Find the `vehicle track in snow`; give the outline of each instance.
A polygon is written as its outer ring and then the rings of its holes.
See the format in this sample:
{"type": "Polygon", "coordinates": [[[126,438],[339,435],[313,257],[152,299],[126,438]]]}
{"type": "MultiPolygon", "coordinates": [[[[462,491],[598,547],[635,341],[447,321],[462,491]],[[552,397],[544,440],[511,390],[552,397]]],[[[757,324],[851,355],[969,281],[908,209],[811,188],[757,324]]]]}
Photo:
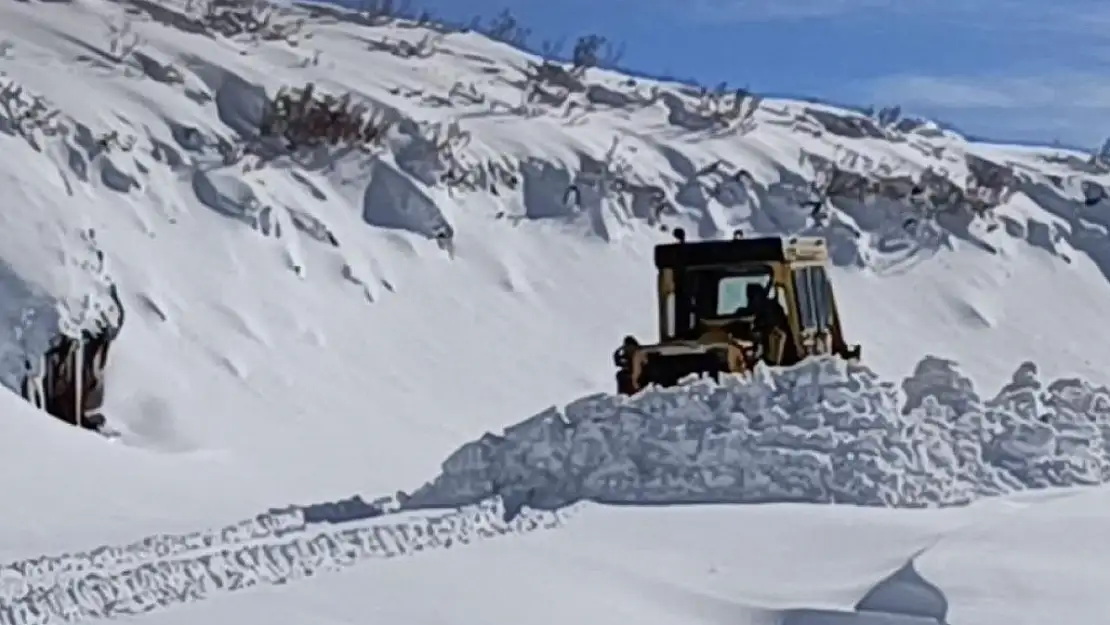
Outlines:
{"type": "Polygon", "coordinates": [[[447,549],[501,536],[562,526],[571,509],[552,512],[526,511],[506,521],[500,501],[490,501],[444,513],[415,516],[385,515],[370,519],[345,519],[343,523],[305,522],[304,507],[275,511],[218,530],[176,535],[158,535],[120,547],[104,546],[89,551],[29,559],[0,566],[0,625],[41,625],[145,614],[180,604],[204,600],[217,593],[237,591],[258,586],[283,584],[348,567],[372,559],[389,559],[431,550],[447,549]]]}

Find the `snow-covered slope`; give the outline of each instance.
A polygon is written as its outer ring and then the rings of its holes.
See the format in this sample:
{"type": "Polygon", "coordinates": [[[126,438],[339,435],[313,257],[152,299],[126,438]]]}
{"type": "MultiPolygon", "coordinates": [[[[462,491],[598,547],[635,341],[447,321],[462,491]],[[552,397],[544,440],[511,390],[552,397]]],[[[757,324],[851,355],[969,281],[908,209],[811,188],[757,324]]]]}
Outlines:
{"type": "Polygon", "coordinates": [[[254,620],[561,623],[568,619],[660,623],[862,622],[1095,623],[1108,607],[1100,568],[1110,542],[1098,539],[1110,462],[1105,310],[1110,310],[1105,206],[1095,201],[1110,172],[1078,155],[970,142],[924,121],[881,127],[857,113],[786,100],[744,100],[734,119],[680,85],[658,85],[596,70],[560,105],[554,87],[525,102],[529,56],[475,33],[441,33],[407,22],[364,23],[349,13],[310,17],[296,45],[199,34],[184,6],[83,0],[72,4],[0,4],[3,84],[23,89],[0,115],[0,313],[7,321],[0,349],[0,379],[17,390],[24,354],[40,352],[59,325],[80,324],[117,283],[130,315],[109,366],[107,414],[126,434],[118,445],[47,419],[4,389],[0,449],[6,471],[0,564],[0,623],[54,622],[141,612],[170,623],[254,620]],[[623,334],[653,335],[651,248],[677,225],[706,237],[745,231],[825,234],[837,258],[836,285],[851,339],[865,345],[866,368],[821,361],[740,381],[648,392],[626,402],[611,397],[610,353],[623,334]],[[395,125],[376,148],[260,159],[235,148],[257,132],[266,102],[278,89],[311,83],[331,94],[349,93],[395,125]],[[807,187],[829,161],[846,170],[914,181],[930,168],[957,186],[1000,169],[1012,194],[981,218],[963,208],[935,214],[922,202],[833,198],[828,212],[812,220],[807,187]],[[333,567],[345,572],[273,587],[333,567]],[[959,508],[898,510],[970,502],[959,508]],[[38,97],[43,110],[21,118],[38,97]]]}

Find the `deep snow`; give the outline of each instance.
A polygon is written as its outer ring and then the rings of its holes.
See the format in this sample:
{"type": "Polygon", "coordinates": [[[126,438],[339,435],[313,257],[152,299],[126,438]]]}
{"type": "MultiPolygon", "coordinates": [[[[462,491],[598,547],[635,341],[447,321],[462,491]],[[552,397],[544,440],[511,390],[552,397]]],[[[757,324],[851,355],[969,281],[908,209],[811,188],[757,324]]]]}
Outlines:
{"type": "Polygon", "coordinates": [[[720,128],[707,101],[686,89],[590,69],[573,105],[523,101],[522,67],[530,57],[475,33],[437,35],[414,23],[359,24],[349,16],[311,19],[300,45],[206,37],[167,21],[181,6],[84,0],[70,4],[0,4],[1,80],[24,89],[10,116],[42,96],[57,130],[19,132],[1,112],[0,312],[8,329],[0,341],[0,382],[17,389],[24,353],[41,350],[55,327],[79,325],[105,303],[109,277],[120,285],[130,316],[110,364],[107,411],[126,436],[116,445],[42,417],[9,391],[0,391],[5,506],[0,535],[0,624],[140,613],[165,622],[299,621],[500,622],[786,623],[1098,623],[1107,609],[1104,526],[1110,460],[1107,370],[1110,255],[1100,185],[1110,183],[1108,169],[1059,150],[976,144],[926,122],[881,129],[854,112],[787,100],[744,101],[749,117],[720,128]],[[834,250],[836,287],[850,339],[864,344],[864,366],[821,361],[740,380],[613,398],[609,354],[623,334],[653,335],[651,250],[665,225],[712,237],[733,231],[823,233],[834,250]],[[399,123],[377,152],[281,157],[258,167],[253,156],[224,159],[235,136],[254,131],[266,96],[311,81],[332,94],[350,91],[399,123]],[[1000,168],[1014,193],[983,219],[958,211],[934,215],[920,202],[837,200],[818,225],[809,218],[806,186],[829,160],[846,170],[912,178],[931,166],[957,185],[1000,168]],[[398,51],[425,38],[434,44],[426,59],[398,51]],[[127,30],[139,36],[137,48],[118,59],[127,30]]]}

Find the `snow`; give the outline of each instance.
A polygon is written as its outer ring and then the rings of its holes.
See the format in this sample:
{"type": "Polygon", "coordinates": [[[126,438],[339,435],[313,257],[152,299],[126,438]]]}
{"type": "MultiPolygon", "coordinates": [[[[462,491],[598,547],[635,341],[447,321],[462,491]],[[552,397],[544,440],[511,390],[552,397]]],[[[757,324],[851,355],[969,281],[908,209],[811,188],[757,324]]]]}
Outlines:
{"type": "Polygon", "coordinates": [[[139,613],[149,622],[218,624],[247,621],[563,624],[568,621],[761,624],[1096,623],[1107,610],[1104,523],[1110,504],[1110,392],[1106,388],[1110,259],[1104,201],[1086,204],[1110,173],[1062,150],[971,143],[930,123],[863,132],[858,112],[767,97],[747,120],[722,130],[682,87],[589,70],[589,108],[522,103],[521,69],[531,57],[473,32],[436,35],[412,23],[361,24],[348,14],[309,19],[310,40],[253,42],[194,33],[172,4],[80,2],[0,4],[0,77],[24,89],[15,112],[39,95],[58,112],[55,132],[19,131],[0,113],[0,314],[7,322],[0,338],[0,461],[5,471],[0,539],[0,624],[69,622],[139,613]],[[823,234],[835,253],[835,284],[849,340],[864,345],[862,365],[820,360],[715,385],[703,380],[622,400],[613,396],[610,355],[623,335],[654,336],[652,246],[669,238],[661,225],[706,237],[745,232],[823,234]],[[81,326],[109,302],[109,282],[118,284],[129,318],[111,355],[105,412],[124,437],[113,443],[46,418],[17,396],[24,355],[41,352],[57,328],[81,326]],[[983,220],[947,213],[928,218],[906,204],[837,201],[824,225],[812,225],[795,183],[812,180],[822,158],[850,169],[914,176],[931,167],[961,184],[978,157],[1011,170],[1017,191],[983,220]],[[257,127],[267,97],[308,81],[333,94],[351,92],[397,124],[377,152],[229,159],[227,145],[257,127]],[[483,181],[483,189],[450,188],[442,178],[454,168],[483,181]],[[426,38],[435,44],[427,58],[397,52],[426,38]],[[121,31],[138,34],[139,46],[119,60],[121,31]],[[657,224],[651,214],[660,192],[670,205],[657,224]]]}
{"type": "Polygon", "coordinates": [[[650,389],[629,400],[606,395],[581,399],[560,412],[551,410],[507,429],[502,437],[485,437],[460,449],[444,463],[443,474],[404,502],[405,507],[462,506],[500,495],[508,505],[557,510],[583,499],[623,504],[808,502],[903,507],[953,505],[1027,489],[1100,484],[1110,477],[1110,392],[1073,380],[1061,380],[1044,387],[1031,363],[1024,364],[997,397],[981,400],[970,382],[943,360],[928,358],[901,384],[906,403],[900,405],[898,390],[866,368],[834,359],[813,359],[788,370],[759,372],[754,379],[694,384],[675,389],[650,389]]]}

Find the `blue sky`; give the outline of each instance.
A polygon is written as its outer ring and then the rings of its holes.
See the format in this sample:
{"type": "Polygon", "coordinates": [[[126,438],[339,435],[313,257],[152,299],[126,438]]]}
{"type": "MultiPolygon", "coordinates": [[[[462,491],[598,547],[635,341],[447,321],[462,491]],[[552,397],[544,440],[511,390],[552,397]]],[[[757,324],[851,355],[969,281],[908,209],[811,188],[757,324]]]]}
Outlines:
{"type": "Polygon", "coordinates": [[[413,0],[414,6],[463,22],[477,15],[492,17],[506,7],[533,31],[531,42],[566,38],[569,47],[577,35],[595,32],[626,44],[622,66],[651,73],[691,77],[710,85],[723,81],[764,93],[811,96],[830,101],[863,105],[901,104],[905,110],[946,121],[969,133],[1009,140],[1093,146],[1110,134],[1110,0],[544,0],[413,0]]]}

